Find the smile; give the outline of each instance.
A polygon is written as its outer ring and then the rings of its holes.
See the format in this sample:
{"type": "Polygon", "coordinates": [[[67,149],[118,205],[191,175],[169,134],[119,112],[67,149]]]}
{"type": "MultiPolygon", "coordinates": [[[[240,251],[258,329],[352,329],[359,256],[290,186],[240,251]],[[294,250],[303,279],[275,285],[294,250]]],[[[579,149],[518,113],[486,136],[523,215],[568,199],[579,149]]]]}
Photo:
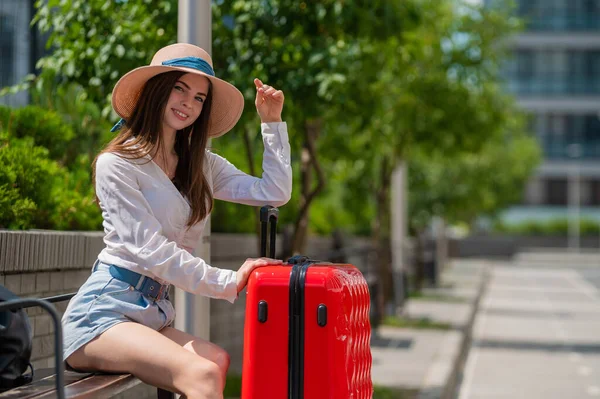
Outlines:
{"type": "Polygon", "coordinates": [[[175,115],[181,120],[186,120],[188,117],[188,115],[183,113],[182,112],[175,109],[172,109],[175,115]]]}

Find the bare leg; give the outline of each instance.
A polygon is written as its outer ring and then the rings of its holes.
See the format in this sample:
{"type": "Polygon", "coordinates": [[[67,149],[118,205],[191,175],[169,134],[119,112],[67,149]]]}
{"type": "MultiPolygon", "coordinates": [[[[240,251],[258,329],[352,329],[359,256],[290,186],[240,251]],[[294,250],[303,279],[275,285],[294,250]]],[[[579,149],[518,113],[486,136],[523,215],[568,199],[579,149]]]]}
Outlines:
{"type": "Polygon", "coordinates": [[[221,371],[223,379],[223,387],[224,387],[228,369],[230,364],[230,358],[227,352],[222,348],[215,344],[171,327],[166,327],[160,331],[161,334],[175,342],[187,350],[213,362],[218,365],[221,371]]]}
{"type": "Polygon", "coordinates": [[[73,353],[67,360],[70,366],[76,369],[123,373],[130,373],[146,383],[181,394],[190,399],[223,399],[223,381],[221,369],[212,361],[191,352],[165,336],[141,324],[128,322],[116,325],[73,353]]]}

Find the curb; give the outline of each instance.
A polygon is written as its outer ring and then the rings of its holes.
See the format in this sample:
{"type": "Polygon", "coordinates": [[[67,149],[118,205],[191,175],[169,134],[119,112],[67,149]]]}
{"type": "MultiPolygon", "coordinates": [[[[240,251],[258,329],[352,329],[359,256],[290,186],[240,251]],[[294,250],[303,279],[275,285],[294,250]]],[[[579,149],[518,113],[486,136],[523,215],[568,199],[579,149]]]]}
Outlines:
{"type": "Polygon", "coordinates": [[[422,399],[436,398],[443,399],[450,399],[456,397],[456,391],[462,379],[462,375],[472,342],[474,324],[481,300],[487,288],[490,275],[490,267],[486,266],[480,285],[479,285],[472,309],[467,322],[460,332],[453,335],[449,335],[446,340],[443,351],[447,355],[443,358],[448,359],[450,355],[454,360],[450,362],[441,361],[433,365],[434,375],[433,379],[438,380],[444,380],[440,375],[445,375],[445,381],[440,384],[432,384],[421,392],[418,397],[422,399]],[[457,350],[457,341],[459,341],[457,350]]]}
{"type": "Polygon", "coordinates": [[[456,391],[462,379],[463,372],[472,342],[474,322],[481,303],[482,298],[487,289],[490,277],[491,266],[486,266],[480,286],[474,304],[473,309],[468,322],[463,331],[464,335],[458,357],[448,383],[441,398],[444,399],[449,399],[455,397],[456,391]]]}

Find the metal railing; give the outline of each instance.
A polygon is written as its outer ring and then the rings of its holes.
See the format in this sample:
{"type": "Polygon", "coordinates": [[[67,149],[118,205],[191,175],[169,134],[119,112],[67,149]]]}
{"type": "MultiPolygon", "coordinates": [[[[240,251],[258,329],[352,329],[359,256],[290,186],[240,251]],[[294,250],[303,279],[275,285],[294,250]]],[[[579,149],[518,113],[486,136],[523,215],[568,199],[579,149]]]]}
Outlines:
{"type": "Polygon", "coordinates": [[[56,380],[56,391],[58,399],[65,399],[64,384],[64,362],[62,361],[63,345],[63,336],[60,316],[52,304],[53,303],[69,300],[76,294],[72,293],[46,298],[25,298],[13,299],[6,301],[0,303],[0,312],[17,310],[34,307],[40,307],[47,311],[50,315],[54,324],[55,332],[54,336],[55,340],[55,358],[56,380]]]}

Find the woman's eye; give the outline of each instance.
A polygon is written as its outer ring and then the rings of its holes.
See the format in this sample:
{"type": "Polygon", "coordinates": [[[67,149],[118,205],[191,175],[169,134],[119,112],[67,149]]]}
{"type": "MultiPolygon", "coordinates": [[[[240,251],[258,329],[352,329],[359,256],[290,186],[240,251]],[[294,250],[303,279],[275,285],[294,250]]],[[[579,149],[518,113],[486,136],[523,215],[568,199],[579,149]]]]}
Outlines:
{"type": "Polygon", "coordinates": [[[205,102],[204,101],[203,98],[198,96],[199,97],[194,98],[201,103],[205,102]]]}
{"type": "Polygon", "coordinates": [[[176,85],[175,84],[174,89],[179,91],[183,91],[183,88],[180,86],[176,85]]]}

